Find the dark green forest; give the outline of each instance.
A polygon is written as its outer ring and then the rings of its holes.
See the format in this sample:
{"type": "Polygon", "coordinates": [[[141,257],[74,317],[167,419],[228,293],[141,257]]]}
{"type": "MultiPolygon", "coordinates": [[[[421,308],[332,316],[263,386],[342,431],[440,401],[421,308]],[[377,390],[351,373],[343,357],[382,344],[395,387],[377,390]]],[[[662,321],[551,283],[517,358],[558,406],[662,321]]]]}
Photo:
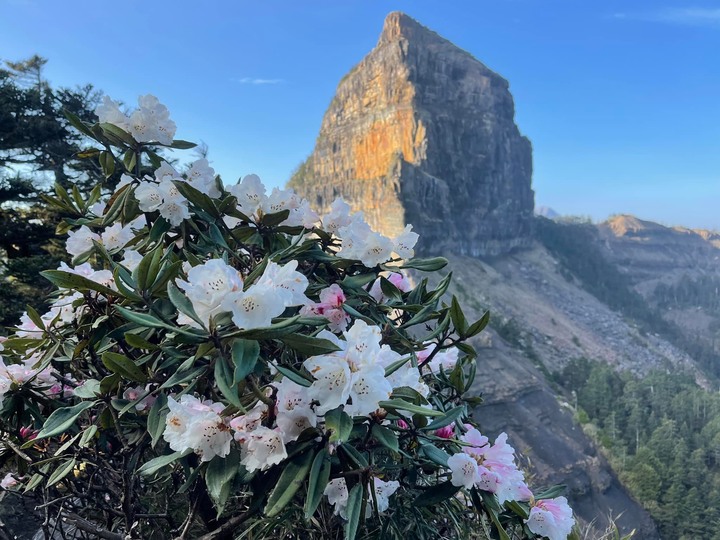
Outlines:
{"type": "Polygon", "coordinates": [[[641,378],[617,373],[607,365],[582,358],[572,362],[560,373],[555,374],[555,380],[565,389],[576,393],[578,418],[609,453],[612,464],[623,482],[650,512],[658,523],[663,539],[720,539],[720,395],[699,388],[689,375],[656,371],[641,378]]]}

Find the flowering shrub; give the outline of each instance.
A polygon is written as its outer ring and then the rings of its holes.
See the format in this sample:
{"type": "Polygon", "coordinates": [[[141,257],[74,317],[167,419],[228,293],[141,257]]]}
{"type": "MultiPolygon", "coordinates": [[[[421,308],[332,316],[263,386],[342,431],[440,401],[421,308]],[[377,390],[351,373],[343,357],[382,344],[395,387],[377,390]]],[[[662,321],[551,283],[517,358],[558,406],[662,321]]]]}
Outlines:
{"type": "Polygon", "coordinates": [[[189,148],[193,145],[174,139],[175,125],[156,98],[146,95],[129,117],[107,98],[98,109],[99,123],[89,126],[70,116],[72,124],[101,146],[85,153],[96,158],[108,176],[121,167],[125,172],[118,188],[104,201],[99,187],[87,197],[58,188],[51,202],[67,215],[67,248],[74,262],[43,274],[58,287],[50,311],[42,315],[29,308],[12,335],[0,345],[1,458],[12,469],[2,482],[2,489],[37,494],[47,515],[45,533],[68,526],[105,538],[274,538],[437,537],[567,538],[573,525],[572,512],[557,490],[533,497],[504,433],[492,443],[471,422],[469,409],[480,401],[467,395],[475,374],[475,353],[468,340],[482,331],[489,317],[468,323],[456,298],[444,303],[450,275],[432,289],[426,279],[412,281],[406,271],[435,272],[446,265],[444,258],[413,259],[417,235],[408,227],[398,238],[388,238],[373,230],[339,198],[322,219],[290,189],[267,191],[257,176],[248,175],[235,185],[225,187],[204,158],[194,162],[183,175],[156,154],[158,147],[189,148]]]}

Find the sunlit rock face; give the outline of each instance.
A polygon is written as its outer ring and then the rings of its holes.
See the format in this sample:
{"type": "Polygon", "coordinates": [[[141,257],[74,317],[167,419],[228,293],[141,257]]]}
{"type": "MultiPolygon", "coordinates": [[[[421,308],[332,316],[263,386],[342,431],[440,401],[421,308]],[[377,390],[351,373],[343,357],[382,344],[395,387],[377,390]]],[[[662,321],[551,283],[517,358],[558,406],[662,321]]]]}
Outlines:
{"type": "Polygon", "coordinates": [[[521,135],[514,121],[514,104],[506,81],[472,56],[404,14],[395,11],[387,17],[377,46],[343,78],[325,115],[313,153],[291,178],[290,185],[313,202],[317,209],[325,212],[336,196],[342,196],[354,209],[364,211],[371,226],[385,235],[395,236],[410,222],[420,235],[419,251],[426,253],[451,253],[475,256],[496,255],[530,244],[534,194],[531,188],[532,152],[529,140],[521,135]]]}

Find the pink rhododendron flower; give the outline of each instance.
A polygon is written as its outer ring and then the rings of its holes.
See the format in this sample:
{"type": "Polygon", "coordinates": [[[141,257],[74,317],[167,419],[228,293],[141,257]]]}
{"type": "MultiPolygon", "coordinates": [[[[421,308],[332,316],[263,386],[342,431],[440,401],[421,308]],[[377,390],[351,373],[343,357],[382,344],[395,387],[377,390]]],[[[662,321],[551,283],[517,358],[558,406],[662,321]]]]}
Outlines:
{"type": "Polygon", "coordinates": [[[329,320],[328,328],[333,332],[341,332],[346,330],[347,326],[351,319],[349,315],[341,308],[346,299],[345,294],[337,284],[332,284],[331,286],[324,289],[320,292],[320,302],[304,305],[300,312],[303,315],[315,315],[324,317],[329,320]]]}
{"type": "Polygon", "coordinates": [[[7,490],[11,488],[16,486],[19,482],[11,473],[7,473],[4,478],[0,482],[0,488],[7,490]]]}
{"type": "Polygon", "coordinates": [[[525,521],[531,532],[549,538],[549,540],[565,540],[570,534],[575,523],[572,513],[566,498],[561,496],[553,499],[545,499],[537,501],[530,511],[529,518],[525,521]]]}

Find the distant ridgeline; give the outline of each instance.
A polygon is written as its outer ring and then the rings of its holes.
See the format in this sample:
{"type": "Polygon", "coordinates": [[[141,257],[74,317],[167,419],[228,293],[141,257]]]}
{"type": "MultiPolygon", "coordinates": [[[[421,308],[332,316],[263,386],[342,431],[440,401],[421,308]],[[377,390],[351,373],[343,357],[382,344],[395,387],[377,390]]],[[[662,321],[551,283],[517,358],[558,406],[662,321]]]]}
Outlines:
{"type": "Polygon", "coordinates": [[[648,222],[643,223],[657,227],[670,236],[681,235],[680,243],[669,249],[643,241],[646,237],[634,230],[630,241],[623,234],[610,234],[611,229],[618,230],[618,221],[630,219],[641,221],[627,216],[620,216],[599,227],[588,223],[559,222],[537,217],[536,230],[537,238],[562,264],[560,271],[569,279],[576,278],[583,288],[608,305],[639,325],[642,330],[660,335],[690,355],[706,375],[720,380],[720,354],[716,348],[714,336],[720,323],[720,275],[697,274],[720,254],[720,250],[711,244],[698,249],[697,242],[708,243],[698,233],[688,237],[688,230],[677,231],[648,222]],[[689,308],[696,311],[699,306],[705,308],[704,316],[713,318],[704,329],[688,329],[665,317],[670,309],[680,310],[689,308]],[[643,257],[631,257],[629,253],[623,253],[617,244],[632,242],[634,250],[643,249],[643,257]],[[633,259],[645,260],[643,268],[633,267],[633,259]],[[677,268],[668,267],[668,257],[676,262],[677,268]],[[651,255],[657,251],[653,265],[651,255]],[[638,285],[646,294],[637,291],[638,285]],[[622,268],[620,258],[627,267],[622,268]]]}

